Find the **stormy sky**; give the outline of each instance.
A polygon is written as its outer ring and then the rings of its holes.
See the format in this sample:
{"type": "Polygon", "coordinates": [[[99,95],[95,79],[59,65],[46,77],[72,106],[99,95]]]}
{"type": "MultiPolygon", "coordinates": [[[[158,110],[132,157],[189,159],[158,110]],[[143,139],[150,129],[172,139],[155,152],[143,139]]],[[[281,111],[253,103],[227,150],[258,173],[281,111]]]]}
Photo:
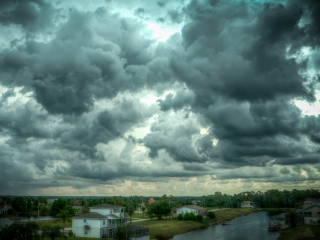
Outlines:
{"type": "Polygon", "coordinates": [[[153,0],[111,0],[89,1],[0,0],[0,195],[93,195],[98,196],[127,195],[202,195],[216,192],[231,193],[254,190],[319,188],[320,180],[320,0],[259,1],[255,0],[153,0]]]}

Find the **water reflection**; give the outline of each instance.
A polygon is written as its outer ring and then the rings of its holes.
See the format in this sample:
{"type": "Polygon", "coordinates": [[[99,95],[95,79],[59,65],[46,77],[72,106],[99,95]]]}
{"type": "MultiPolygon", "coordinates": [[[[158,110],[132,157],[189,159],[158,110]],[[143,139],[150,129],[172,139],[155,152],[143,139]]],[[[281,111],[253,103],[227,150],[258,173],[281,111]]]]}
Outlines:
{"type": "Polygon", "coordinates": [[[210,240],[214,239],[219,240],[255,240],[259,239],[264,240],[275,240],[279,237],[280,233],[278,232],[268,232],[269,221],[276,217],[284,217],[284,212],[273,212],[261,211],[259,212],[250,214],[246,216],[237,218],[228,222],[230,225],[218,225],[195,231],[175,236],[173,239],[176,240],[210,240]]]}
{"type": "MultiPolygon", "coordinates": [[[[37,221],[38,219],[38,217],[36,216],[32,216],[19,220],[12,220],[8,218],[0,218],[0,227],[7,225],[11,225],[13,222],[18,221],[37,221]]],[[[55,219],[54,217],[50,216],[41,216],[40,215],[39,220],[48,220],[55,219]]]]}

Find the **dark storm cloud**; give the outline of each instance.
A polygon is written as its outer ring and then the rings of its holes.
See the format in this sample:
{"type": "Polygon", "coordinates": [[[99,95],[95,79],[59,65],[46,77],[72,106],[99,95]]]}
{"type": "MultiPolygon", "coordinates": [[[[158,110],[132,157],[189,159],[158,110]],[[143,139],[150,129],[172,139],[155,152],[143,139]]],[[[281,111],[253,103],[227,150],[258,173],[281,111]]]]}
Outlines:
{"type": "Polygon", "coordinates": [[[63,3],[55,4],[48,1],[0,1],[0,27],[13,27],[22,29],[21,36],[12,38],[0,55],[0,130],[0,162],[4,166],[0,171],[0,179],[7,189],[21,182],[35,182],[34,174],[41,176],[52,174],[43,184],[47,186],[73,186],[80,189],[81,184],[73,179],[77,177],[123,184],[124,179],[149,181],[153,178],[208,176],[218,168],[231,172],[216,174],[217,179],[252,178],[270,179],[290,175],[289,165],[299,166],[306,164],[318,166],[320,149],[320,116],[304,116],[292,101],[298,99],[314,102],[319,75],[311,76],[310,65],[316,72],[320,67],[318,49],[320,38],[320,5],[318,1],[289,0],[285,2],[219,1],[194,0],[189,2],[150,1],[125,2],[107,1],[105,6],[97,6],[94,11],[78,8],[64,8],[63,3]],[[143,21],[155,21],[161,18],[161,28],[185,23],[180,33],[173,34],[166,42],[157,42],[149,37],[151,33],[143,21]],[[130,4],[132,18],[106,10],[118,5],[130,4]],[[279,168],[276,172],[257,172],[235,171],[246,166],[279,168]],[[151,104],[145,104],[140,101],[146,92],[165,96],[151,104]],[[311,47],[313,51],[310,56],[303,58],[302,47],[311,47]],[[136,129],[145,131],[143,137],[129,136],[136,129]],[[122,150],[114,150],[119,139],[126,142],[122,150]],[[54,182],[58,176],[67,179],[67,183],[54,182]],[[138,153],[133,152],[141,148],[148,151],[138,153]],[[145,129],[152,122],[149,131],[145,129]],[[22,164],[27,166],[23,172],[22,164]]]}
{"type": "Polygon", "coordinates": [[[52,27],[54,19],[57,9],[53,8],[50,3],[42,0],[2,0],[0,3],[0,20],[1,24],[6,25],[14,24],[19,25],[25,30],[31,32],[43,30],[46,30],[46,28],[52,27]]]}

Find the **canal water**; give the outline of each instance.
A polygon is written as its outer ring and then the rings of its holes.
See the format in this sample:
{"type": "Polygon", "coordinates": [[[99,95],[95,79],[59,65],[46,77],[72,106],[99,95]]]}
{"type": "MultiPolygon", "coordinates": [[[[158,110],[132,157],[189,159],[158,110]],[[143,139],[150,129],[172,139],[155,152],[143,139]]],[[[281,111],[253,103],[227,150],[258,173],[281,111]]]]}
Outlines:
{"type": "MultiPolygon", "coordinates": [[[[174,236],[174,240],[233,240],[276,240],[280,236],[279,232],[268,232],[269,221],[276,217],[284,217],[284,213],[275,213],[264,211],[258,211],[260,212],[253,213],[246,216],[236,218],[232,220],[227,222],[230,225],[221,225],[221,224],[208,227],[204,229],[194,231],[179,235],[174,236]]],[[[279,221],[283,223],[285,221],[279,221]]]]}
{"type": "MultiPolygon", "coordinates": [[[[36,216],[32,216],[19,220],[12,220],[8,218],[0,218],[0,228],[6,225],[11,225],[13,222],[18,221],[37,221],[38,219],[38,217],[36,216]]],[[[48,220],[55,219],[54,217],[50,216],[39,216],[39,220],[48,220]]]]}

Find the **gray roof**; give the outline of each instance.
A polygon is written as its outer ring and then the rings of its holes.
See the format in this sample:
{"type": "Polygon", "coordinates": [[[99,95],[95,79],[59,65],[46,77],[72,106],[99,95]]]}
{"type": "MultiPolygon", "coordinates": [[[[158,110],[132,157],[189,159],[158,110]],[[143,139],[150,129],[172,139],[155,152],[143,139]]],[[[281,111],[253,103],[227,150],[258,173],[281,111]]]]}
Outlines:
{"type": "Polygon", "coordinates": [[[106,216],[109,217],[109,216],[115,218],[119,219],[121,218],[113,214],[110,214],[106,216]]]}
{"type": "Polygon", "coordinates": [[[101,205],[96,205],[88,208],[102,208],[100,209],[107,208],[124,208],[126,207],[116,206],[118,205],[106,204],[99,204],[101,205]]]}
{"type": "Polygon", "coordinates": [[[198,210],[205,210],[207,209],[196,205],[186,205],[184,206],[177,209],[179,209],[184,207],[193,209],[198,210]]]}
{"type": "Polygon", "coordinates": [[[106,217],[98,213],[94,212],[89,212],[91,213],[85,213],[87,214],[79,215],[71,218],[77,219],[80,219],[93,218],[97,219],[106,218],[106,217]]]}

